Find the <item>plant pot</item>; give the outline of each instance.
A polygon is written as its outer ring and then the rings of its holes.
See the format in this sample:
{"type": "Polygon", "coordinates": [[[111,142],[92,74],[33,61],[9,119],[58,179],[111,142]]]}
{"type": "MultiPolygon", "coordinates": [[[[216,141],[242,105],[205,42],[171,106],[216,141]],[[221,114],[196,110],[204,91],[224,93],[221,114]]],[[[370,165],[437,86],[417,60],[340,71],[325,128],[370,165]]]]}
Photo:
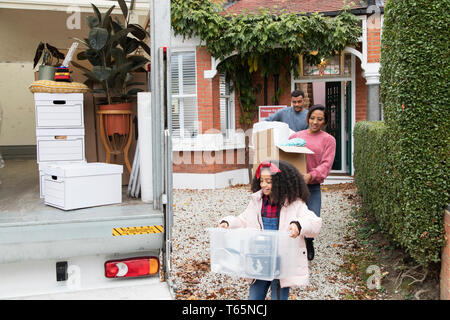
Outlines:
{"type": "MultiPolygon", "coordinates": [[[[130,114],[104,114],[104,122],[105,130],[108,136],[111,136],[115,134],[124,135],[129,133],[130,127],[129,121],[130,117],[130,114]]],[[[122,103],[120,104],[101,105],[97,107],[99,111],[109,111],[113,110],[118,111],[132,111],[132,103],[122,103]]]]}
{"type": "Polygon", "coordinates": [[[41,65],[40,67],[39,65],[38,76],[38,80],[54,80],[54,77],[56,69],[55,67],[47,65],[41,65]]]}

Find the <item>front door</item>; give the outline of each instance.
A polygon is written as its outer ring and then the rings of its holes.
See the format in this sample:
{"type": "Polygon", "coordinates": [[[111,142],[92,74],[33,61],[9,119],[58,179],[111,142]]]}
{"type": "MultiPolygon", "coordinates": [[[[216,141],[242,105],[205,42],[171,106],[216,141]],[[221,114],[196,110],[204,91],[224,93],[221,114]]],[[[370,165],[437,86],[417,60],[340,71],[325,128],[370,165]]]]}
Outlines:
{"type": "Polygon", "coordinates": [[[341,134],[341,82],[326,82],[326,109],[328,120],[328,124],[325,131],[334,136],[336,140],[336,153],[332,168],[332,170],[342,170],[342,164],[341,143],[342,143],[341,134]]]}

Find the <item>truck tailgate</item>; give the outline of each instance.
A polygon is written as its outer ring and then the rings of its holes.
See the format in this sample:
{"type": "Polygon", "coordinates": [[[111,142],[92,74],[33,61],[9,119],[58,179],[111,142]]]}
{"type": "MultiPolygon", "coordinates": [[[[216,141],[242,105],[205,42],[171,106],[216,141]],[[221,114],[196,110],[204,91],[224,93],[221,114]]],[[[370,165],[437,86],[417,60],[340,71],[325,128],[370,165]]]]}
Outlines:
{"type": "Polygon", "coordinates": [[[47,210],[21,213],[13,212],[2,213],[0,217],[0,263],[9,263],[25,260],[63,258],[75,256],[95,254],[119,254],[125,252],[134,252],[145,251],[162,248],[164,240],[164,214],[158,210],[153,210],[152,204],[141,204],[107,206],[75,210],[66,212],[58,209],[51,208],[47,210]]]}

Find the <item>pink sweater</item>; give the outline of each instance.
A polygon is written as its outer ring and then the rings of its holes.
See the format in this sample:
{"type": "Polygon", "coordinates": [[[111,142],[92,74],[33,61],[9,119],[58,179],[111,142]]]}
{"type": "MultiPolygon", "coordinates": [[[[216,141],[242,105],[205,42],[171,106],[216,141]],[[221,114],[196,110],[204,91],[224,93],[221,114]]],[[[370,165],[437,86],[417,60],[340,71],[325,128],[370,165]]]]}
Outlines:
{"type": "Polygon", "coordinates": [[[314,154],[307,154],[306,158],[307,162],[307,171],[312,177],[310,184],[319,184],[323,182],[330,172],[334,160],[336,149],[336,141],[333,136],[323,131],[315,134],[311,134],[308,129],[294,133],[288,139],[300,138],[306,141],[306,147],[314,152],[314,154]]]}

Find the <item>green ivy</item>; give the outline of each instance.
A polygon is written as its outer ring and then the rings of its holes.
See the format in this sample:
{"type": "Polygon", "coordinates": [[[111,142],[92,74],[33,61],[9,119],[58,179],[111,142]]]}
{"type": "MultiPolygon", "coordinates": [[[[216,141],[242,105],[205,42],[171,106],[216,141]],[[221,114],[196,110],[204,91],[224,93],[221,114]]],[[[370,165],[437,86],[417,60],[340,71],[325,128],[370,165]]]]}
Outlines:
{"type": "Polygon", "coordinates": [[[258,90],[251,81],[252,73],[259,71],[263,77],[279,74],[281,69],[296,73],[298,65],[298,54],[303,54],[309,62],[317,64],[322,57],[326,58],[339,53],[347,46],[356,44],[361,34],[361,29],[358,24],[358,19],[352,14],[345,10],[335,18],[328,18],[316,13],[310,15],[282,12],[275,15],[271,13],[269,9],[261,9],[256,13],[230,14],[226,15],[222,13],[222,4],[206,0],[171,0],[172,26],[176,35],[187,37],[199,36],[212,56],[223,61],[220,70],[225,71],[233,81],[239,97],[242,113],[241,122],[248,128],[256,114],[256,94],[258,90]],[[309,53],[316,52],[315,56],[309,53]]]}
{"type": "Polygon", "coordinates": [[[443,207],[449,204],[449,165],[448,160],[450,153],[450,101],[448,83],[450,67],[449,54],[449,23],[450,1],[416,0],[391,0],[386,3],[384,18],[380,73],[381,86],[380,91],[385,124],[357,123],[355,130],[355,182],[363,196],[365,209],[375,214],[383,229],[393,236],[394,240],[403,246],[417,262],[424,264],[440,261],[441,248],[445,243],[443,221],[443,207]]]}

